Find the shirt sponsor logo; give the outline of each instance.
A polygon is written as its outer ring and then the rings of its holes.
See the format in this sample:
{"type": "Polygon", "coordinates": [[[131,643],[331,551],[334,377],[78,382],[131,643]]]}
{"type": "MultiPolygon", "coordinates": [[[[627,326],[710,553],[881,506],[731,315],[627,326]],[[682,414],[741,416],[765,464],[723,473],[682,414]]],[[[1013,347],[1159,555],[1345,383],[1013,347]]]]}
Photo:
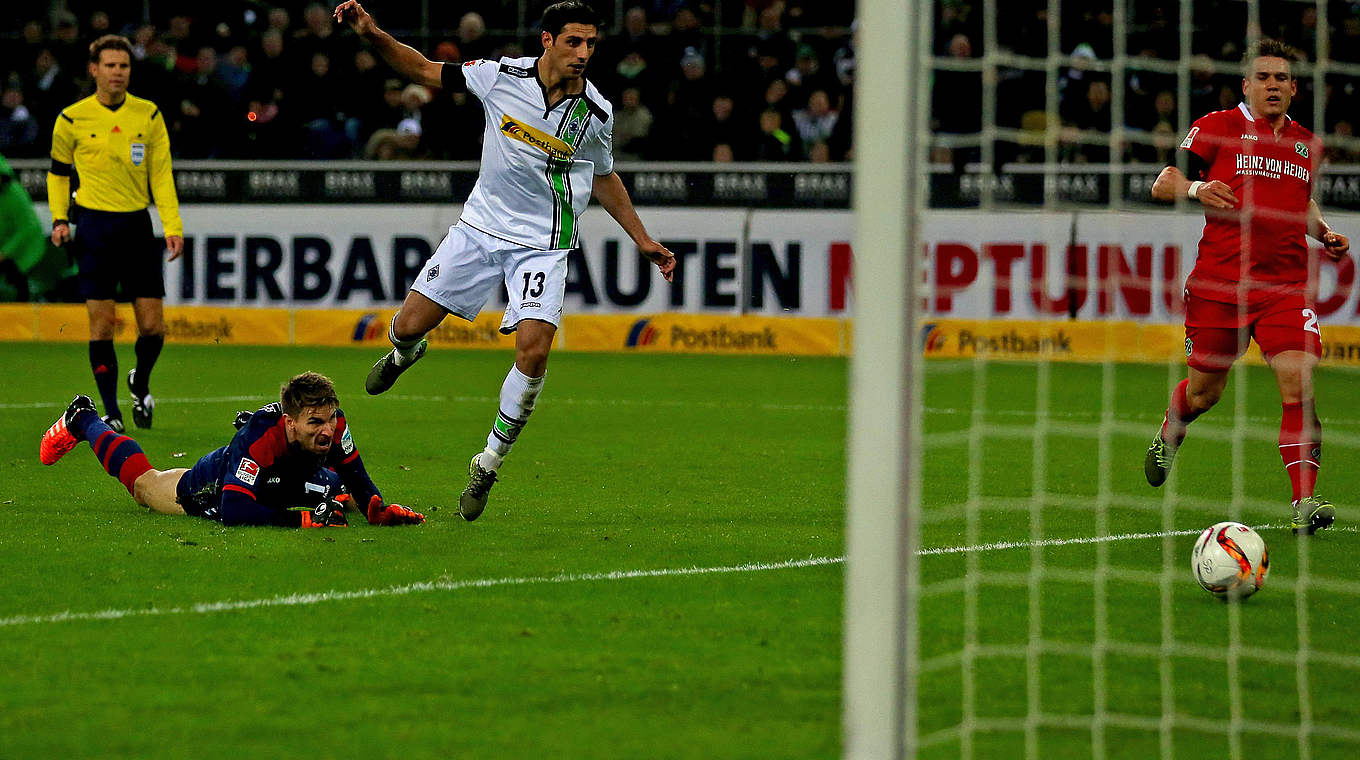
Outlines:
{"type": "Polygon", "coordinates": [[[551,157],[563,160],[570,159],[574,152],[573,147],[567,143],[542,131],[521,123],[507,115],[503,115],[500,127],[501,134],[509,138],[521,141],[543,151],[551,157]]]}
{"type": "Polygon", "coordinates": [[[259,465],[254,461],[249,458],[243,458],[239,464],[235,474],[237,479],[249,485],[255,485],[259,472],[259,465]]]}
{"type": "Polygon", "coordinates": [[[130,146],[130,160],[135,166],[139,166],[143,163],[145,156],[145,149],[146,147],[144,143],[132,143],[130,146]]]}
{"type": "Polygon", "coordinates": [[[1189,149],[1192,145],[1194,140],[1200,129],[1199,127],[1192,127],[1186,137],[1181,144],[1180,148],[1189,149]]]}
{"type": "Polygon", "coordinates": [[[1237,174],[1242,175],[1262,176],[1274,179],[1279,179],[1283,177],[1293,177],[1308,183],[1311,179],[1311,173],[1309,169],[1291,162],[1265,156],[1238,154],[1235,158],[1237,174]]]}
{"type": "Polygon", "coordinates": [[[501,64],[500,71],[519,78],[532,78],[533,74],[528,69],[508,64],[501,64]]]}

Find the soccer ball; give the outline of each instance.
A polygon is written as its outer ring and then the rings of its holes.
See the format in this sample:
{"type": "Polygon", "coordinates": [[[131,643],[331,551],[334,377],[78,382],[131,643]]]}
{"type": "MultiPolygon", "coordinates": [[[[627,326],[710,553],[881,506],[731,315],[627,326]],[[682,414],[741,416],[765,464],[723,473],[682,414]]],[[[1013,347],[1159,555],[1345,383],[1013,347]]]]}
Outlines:
{"type": "Polygon", "coordinates": [[[1255,530],[1241,523],[1227,521],[1216,524],[1202,532],[1196,541],[1192,554],[1192,571],[1201,587],[1218,597],[1236,600],[1243,599],[1255,593],[1264,585],[1269,566],[1268,551],[1265,542],[1255,530]]]}

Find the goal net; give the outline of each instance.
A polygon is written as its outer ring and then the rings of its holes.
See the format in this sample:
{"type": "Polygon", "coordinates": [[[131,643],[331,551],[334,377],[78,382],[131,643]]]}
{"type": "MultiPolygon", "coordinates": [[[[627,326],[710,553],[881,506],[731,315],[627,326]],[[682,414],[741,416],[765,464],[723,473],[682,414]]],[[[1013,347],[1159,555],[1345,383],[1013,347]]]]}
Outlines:
{"type": "Polygon", "coordinates": [[[1289,116],[1325,141],[1327,158],[1311,189],[1333,229],[1360,235],[1360,151],[1350,126],[1360,115],[1360,15],[1342,3],[1155,0],[988,2],[981,0],[860,0],[856,123],[855,340],[849,417],[844,728],[846,757],[997,758],[1360,757],[1360,710],[1349,697],[1360,663],[1348,636],[1360,620],[1360,563],[1350,494],[1360,485],[1353,464],[1360,449],[1360,293],[1352,260],[1332,262],[1310,238],[1310,298],[1322,332],[1322,356],[1313,377],[1327,455],[1317,489],[1337,504],[1337,525],[1308,539],[1291,534],[1291,483],[1280,455],[1282,403],[1276,376],[1254,341],[1230,371],[1222,399],[1192,424],[1164,485],[1149,486],[1143,463],[1174,388],[1187,375],[1183,291],[1206,219],[1198,202],[1154,203],[1149,192],[1162,167],[1185,159],[1177,149],[1196,118],[1240,103],[1242,51],[1261,36],[1279,38],[1302,51],[1289,116]],[[1228,604],[1199,588],[1191,571],[1190,552],[1200,531],[1225,519],[1253,526],[1269,548],[1269,576],[1260,594],[1228,604]]]}

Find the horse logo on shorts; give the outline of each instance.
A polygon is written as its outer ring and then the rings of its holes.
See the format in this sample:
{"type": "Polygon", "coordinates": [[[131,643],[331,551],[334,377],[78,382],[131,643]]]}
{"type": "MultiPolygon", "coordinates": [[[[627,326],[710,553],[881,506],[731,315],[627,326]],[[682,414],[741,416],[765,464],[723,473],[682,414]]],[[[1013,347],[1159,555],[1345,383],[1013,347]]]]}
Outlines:
{"type": "Polygon", "coordinates": [[[145,156],[145,149],[146,147],[144,143],[132,143],[130,146],[130,160],[135,166],[139,166],[143,163],[145,156]]]}

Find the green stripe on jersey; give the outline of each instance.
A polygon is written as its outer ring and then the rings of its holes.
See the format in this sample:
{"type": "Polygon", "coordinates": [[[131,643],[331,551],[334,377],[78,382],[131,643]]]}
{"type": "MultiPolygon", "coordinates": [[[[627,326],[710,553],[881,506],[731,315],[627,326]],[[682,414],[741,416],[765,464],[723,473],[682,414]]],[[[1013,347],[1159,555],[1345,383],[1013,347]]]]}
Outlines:
{"type": "MultiPolygon", "coordinates": [[[[559,214],[556,227],[558,231],[554,248],[563,249],[570,247],[574,231],[574,210],[567,196],[567,190],[571,163],[567,161],[559,161],[549,157],[550,184],[558,199],[559,214]]],[[[574,121],[589,119],[589,105],[582,96],[566,119],[567,134],[562,137],[575,149],[586,129],[585,124],[576,129],[571,129],[574,121]]]]}

